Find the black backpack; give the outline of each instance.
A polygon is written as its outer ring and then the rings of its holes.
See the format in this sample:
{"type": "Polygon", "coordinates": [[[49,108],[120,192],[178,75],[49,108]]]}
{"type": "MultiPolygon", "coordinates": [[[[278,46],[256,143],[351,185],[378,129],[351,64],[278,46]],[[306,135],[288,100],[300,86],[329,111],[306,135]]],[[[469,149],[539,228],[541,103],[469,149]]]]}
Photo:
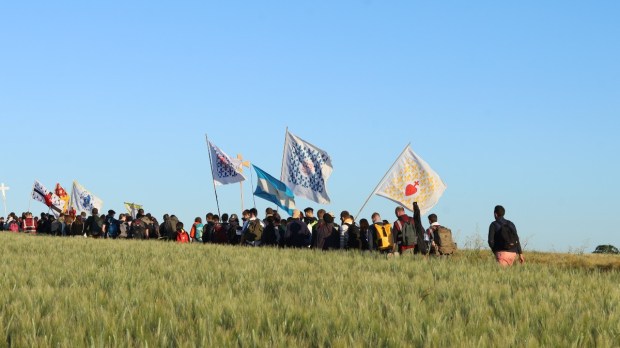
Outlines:
{"type": "Polygon", "coordinates": [[[519,243],[518,237],[516,231],[512,228],[508,222],[506,222],[500,225],[500,229],[496,233],[496,245],[501,246],[500,250],[510,250],[517,246],[519,243]]]}
{"type": "Polygon", "coordinates": [[[215,224],[211,222],[207,222],[203,227],[203,231],[202,238],[203,243],[209,243],[213,241],[213,232],[215,225],[215,224]]]}
{"type": "Polygon", "coordinates": [[[348,224],[348,230],[347,228],[348,238],[348,248],[351,249],[361,249],[362,247],[362,242],[360,236],[360,228],[355,224],[348,224]]]}
{"type": "Polygon", "coordinates": [[[263,231],[261,239],[261,243],[264,245],[273,245],[277,244],[276,225],[272,222],[268,223],[267,223],[263,231]]]}

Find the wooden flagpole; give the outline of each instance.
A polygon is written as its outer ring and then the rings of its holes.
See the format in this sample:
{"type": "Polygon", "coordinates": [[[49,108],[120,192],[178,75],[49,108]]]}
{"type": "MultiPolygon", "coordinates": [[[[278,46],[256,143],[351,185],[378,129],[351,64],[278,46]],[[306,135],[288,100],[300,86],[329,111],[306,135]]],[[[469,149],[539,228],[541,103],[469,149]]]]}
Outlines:
{"type": "MultiPolygon", "coordinates": [[[[289,132],[288,131],[288,125],[286,128],[285,135],[285,139],[283,149],[282,161],[281,168],[281,175],[280,179],[283,183],[285,181],[283,175],[284,177],[284,172],[285,158],[287,141],[289,132]]],[[[279,207],[277,205],[276,207],[276,211],[279,211],[279,207]]]]}
{"type": "MultiPolygon", "coordinates": [[[[247,161],[243,162],[243,157],[240,153],[239,155],[238,153],[237,158],[240,162],[240,172],[243,173],[243,168],[244,166],[249,168],[250,163],[247,161]]],[[[245,211],[244,210],[244,205],[243,186],[243,180],[239,182],[240,184],[241,207],[241,212],[245,211]]]]}
{"type": "Polygon", "coordinates": [[[405,151],[409,148],[410,144],[409,142],[404,149],[399,155],[392,165],[387,171],[379,183],[371,193],[368,197],[363,205],[355,216],[354,221],[357,221],[357,218],[365,207],[369,201],[376,192],[377,190],[383,183],[389,173],[393,168],[396,164],[405,151]]]}
{"type": "MultiPolygon", "coordinates": [[[[34,193],[35,183],[33,183],[31,193],[30,191],[29,199],[28,212],[31,212],[31,203],[33,199],[32,195],[33,191],[34,193]]],[[[35,180],[35,182],[38,182],[38,180],[35,180]]]]}
{"type": "Polygon", "coordinates": [[[0,186],[0,190],[2,191],[3,200],[4,210],[4,214],[5,218],[7,214],[6,197],[6,191],[7,191],[11,188],[4,185],[6,184],[2,183],[0,186]]]}
{"type": "Polygon", "coordinates": [[[210,161],[209,165],[211,169],[213,182],[213,186],[215,194],[216,202],[218,211],[218,215],[221,216],[220,212],[219,201],[217,192],[216,187],[215,180],[214,176],[212,163],[211,148],[209,143],[207,134],[205,134],[205,136],[208,148],[208,152],[210,161]]]}
{"type": "MultiPolygon", "coordinates": [[[[251,168],[250,170],[251,180],[251,184],[252,188],[254,187],[253,180],[253,172],[251,168]]],[[[255,196],[256,195],[252,194],[253,202],[254,205],[253,206],[256,210],[256,203],[255,196]]]]}

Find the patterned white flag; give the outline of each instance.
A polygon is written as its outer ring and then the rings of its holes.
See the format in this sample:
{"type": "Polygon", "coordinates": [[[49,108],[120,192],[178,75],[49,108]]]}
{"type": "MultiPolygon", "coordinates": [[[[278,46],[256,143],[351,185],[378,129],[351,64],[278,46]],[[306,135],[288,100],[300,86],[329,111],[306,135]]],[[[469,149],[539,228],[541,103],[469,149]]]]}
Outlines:
{"type": "Polygon", "coordinates": [[[207,140],[209,148],[211,160],[211,166],[213,175],[213,179],[216,185],[223,185],[240,182],[246,180],[242,172],[242,161],[238,159],[232,158],[221,150],[211,142],[207,140]]]}
{"type": "Polygon", "coordinates": [[[49,190],[36,179],[33,186],[32,197],[33,199],[42,203],[49,207],[56,216],[63,212],[64,204],[63,200],[53,192],[49,190]]]}
{"type": "Polygon", "coordinates": [[[320,204],[329,204],[330,200],[327,190],[327,181],[333,170],[330,156],[323,150],[294,135],[287,130],[284,148],[284,156],[282,166],[282,170],[281,181],[291,188],[293,192],[296,196],[301,196],[320,204]]]}
{"type": "Polygon", "coordinates": [[[401,205],[412,212],[414,200],[418,202],[421,214],[425,214],[435,206],[447,187],[438,175],[425,161],[414,153],[410,146],[407,146],[394,165],[389,171],[374,193],[389,199],[401,205]]]}
{"type": "Polygon", "coordinates": [[[103,201],[99,198],[95,196],[87,190],[81,185],[77,181],[73,181],[73,186],[71,200],[71,207],[76,209],[77,214],[84,212],[90,214],[93,208],[97,208],[101,213],[103,205],[103,201]]]}

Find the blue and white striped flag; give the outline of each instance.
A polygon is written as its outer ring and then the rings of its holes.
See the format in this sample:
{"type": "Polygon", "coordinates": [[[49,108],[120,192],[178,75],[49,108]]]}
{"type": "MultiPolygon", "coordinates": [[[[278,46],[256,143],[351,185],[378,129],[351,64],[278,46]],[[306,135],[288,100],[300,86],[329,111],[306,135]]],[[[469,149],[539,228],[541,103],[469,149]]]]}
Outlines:
{"type": "Polygon", "coordinates": [[[333,170],[330,156],[323,150],[309,143],[294,135],[287,130],[284,148],[284,156],[282,166],[282,173],[281,180],[292,189],[295,195],[306,198],[320,204],[329,204],[330,200],[327,190],[327,181],[333,170]]]}
{"type": "Polygon", "coordinates": [[[283,183],[256,166],[253,165],[258,177],[257,186],[254,195],[274,203],[281,208],[288,212],[292,217],[295,206],[294,196],[290,189],[283,183]]]}

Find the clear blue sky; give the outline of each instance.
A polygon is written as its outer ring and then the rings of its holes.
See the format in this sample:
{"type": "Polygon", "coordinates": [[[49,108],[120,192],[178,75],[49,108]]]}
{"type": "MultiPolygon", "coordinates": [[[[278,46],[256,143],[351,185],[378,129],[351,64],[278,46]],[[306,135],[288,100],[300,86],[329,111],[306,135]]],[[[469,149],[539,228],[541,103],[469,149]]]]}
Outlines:
{"type": "MultiPolygon", "coordinates": [[[[620,246],[619,184],[620,78],[620,1],[490,1],[359,1],[105,1],[14,1],[0,3],[0,145],[3,161],[0,180],[8,185],[8,211],[26,211],[33,180],[38,179],[50,188],[59,182],[69,189],[74,178],[104,200],[104,209],[122,210],[123,201],[141,202],[152,214],[177,213],[188,225],[194,217],[216,210],[204,134],[230,155],[240,154],[275,176],[279,176],[285,128],[331,153],[335,170],[328,185],[333,202],[328,211],[357,210],[407,143],[437,171],[449,187],[435,209],[442,223],[451,227],[461,245],[478,232],[485,240],[494,205],[503,203],[529,249],[564,251],[610,243],[620,246]]],[[[238,184],[219,189],[222,212],[240,212],[238,184]]],[[[374,210],[393,221],[394,204],[376,195],[361,214],[367,218],[374,210]]],[[[247,181],[245,206],[250,206],[252,189],[247,181]]],[[[321,207],[299,198],[298,206],[321,207]]],[[[32,211],[39,212],[45,206],[32,201],[32,211]]],[[[257,199],[260,212],[269,205],[257,199]]]]}

